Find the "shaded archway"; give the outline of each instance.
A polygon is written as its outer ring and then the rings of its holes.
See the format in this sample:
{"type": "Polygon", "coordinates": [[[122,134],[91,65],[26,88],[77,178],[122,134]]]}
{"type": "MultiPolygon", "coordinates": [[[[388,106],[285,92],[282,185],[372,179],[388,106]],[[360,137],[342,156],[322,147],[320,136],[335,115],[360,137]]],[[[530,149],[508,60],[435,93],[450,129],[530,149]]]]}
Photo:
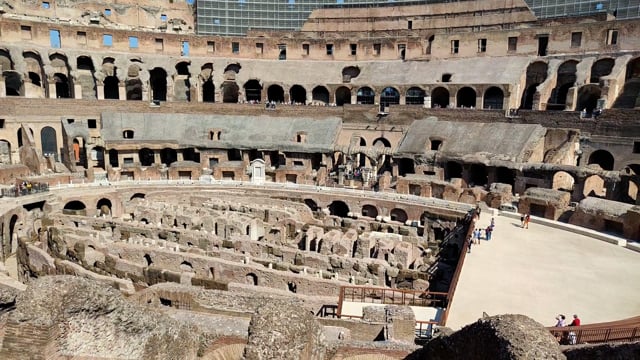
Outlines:
{"type": "Polygon", "coordinates": [[[215,86],[212,78],[210,78],[203,82],[202,87],[202,100],[203,102],[214,103],[215,101],[215,86]]]}
{"type": "Polygon", "coordinates": [[[126,98],[128,100],[142,100],[142,96],[143,92],[142,89],[143,85],[141,80],[138,78],[131,79],[127,79],[125,82],[126,98]]]}
{"type": "Polygon", "coordinates": [[[81,87],[81,97],[84,99],[97,99],[97,94],[96,85],[94,76],[95,70],[92,59],[88,56],[79,56],[76,60],[76,84],[79,84],[81,87]]]}
{"type": "Polygon", "coordinates": [[[497,87],[491,87],[486,90],[484,94],[483,105],[483,109],[503,109],[504,99],[504,94],[503,90],[497,87]]]}
{"type": "Polygon", "coordinates": [[[378,210],[375,206],[371,205],[363,205],[362,210],[361,209],[362,216],[371,218],[375,219],[378,215],[378,210]]]}
{"type": "Polygon", "coordinates": [[[86,216],[86,206],[83,202],[76,200],[75,201],[71,201],[65,204],[63,211],[64,214],[86,216]]]}
{"type": "Polygon", "coordinates": [[[604,179],[597,175],[593,175],[585,179],[583,191],[583,196],[587,197],[591,196],[604,198],[606,195],[606,191],[604,179]]]}
{"type": "Polygon", "coordinates": [[[399,104],[400,100],[400,94],[397,89],[396,89],[392,87],[387,87],[382,90],[380,97],[380,103],[385,106],[394,105],[395,105],[399,104]]]}
{"type": "Polygon", "coordinates": [[[119,98],[119,81],[117,77],[115,76],[106,76],[103,82],[104,86],[104,99],[113,99],[118,100],[119,98]]]}
{"type": "Polygon", "coordinates": [[[344,202],[339,200],[335,200],[328,206],[331,215],[342,217],[347,217],[349,212],[350,212],[348,205],[344,202]]]}
{"type": "Polygon", "coordinates": [[[45,126],[41,131],[41,148],[43,156],[48,157],[53,157],[57,160],[58,149],[57,142],[57,135],[56,130],[49,126],[45,126]]]}
{"type": "Polygon", "coordinates": [[[424,99],[426,95],[426,92],[422,89],[418,87],[412,87],[407,90],[405,99],[405,103],[408,105],[424,105],[424,99]]]}
{"type": "Polygon", "coordinates": [[[496,168],[496,181],[499,183],[508,184],[512,186],[512,191],[515,184],[515,179],[516,177],[515,170],[504,167],[500,167],[496,168]]]}
{"type": "Polygon", "coordinates": [[[109,158],[109,162],[110,166],[115,168],[119,167],[118,151],[115,149],[110,149],[108,152],[109,158]]]}
{"type": "Polygon", "coordinates": [[[613,68],[615,64],[615,60],[611,58],[605,58],[595,61],[591,68],[590,83],[595,84],[599,84],[600,78],[607,75],[611,74],[613,68]]]}
{"type": "Polygon", "coordinates": [[[577,67],[578,61],[573,60],[569,60],[560,65],[557,72],[557,79],[556,86],[552,91],[547,103],[547,110],[565,110],[567,101],[567,97],[569,89],[574,86],[577,79],[577,67]]]}
{"type": "Polygon", "coordinates": [[[245,283],[249,285],[258,286],[258,279],[257,275],[253,273],[250,273],[245,276],[245,283]]]}
{"type": "Polygon", "coordinates": [[[97,202],[96,206],[96,210],[100,210],[101,216],[102,214],[107,215],[111,215],[112,207],[112,202],[107,198],[102,198],[97,202]]]}
{"type": "Polygon", "coordinates": [[[273,85],[269,86],[267,90],[267,97],[270,102],[282,103],[285,101],[284,94],[284,90],[281,86],[277,85],[273,85]]]}
{"type": "Polygon", "coordinates": [[[483,164],[471,164],[469,171],[469,175],[470,185],[479,186],[483,186],[487,184],[488,180],[487,167],[483,164]]]}
{"type": "Polygon", "coordinates": [[[357,104],[374,104],[375,102],[375,93],[371,88],[367,87],[363,87],[357,90],[357,104]]]}
{"type": "Polygon", "coordinates": [[[312,101],[318,103],[328,104],[329,102],[329,92],[327,88],[323,86],[316,86],[312,91],[312,101]]]}
{"type": "Polygon", "coordinates": [[[437,87],[431,92],[432,102],[432,108],[446,108],[449,106],[450,96],[448,89],[441,87],[437,87]]]}
{"type": "Polygon", "coordinates": [[[154,151],[148,148],[142,148],[139,152],[139,159],[142,166],[149,166],[153,165],[155,156],[154,151]]]}
{"type": "Polygon", "coordinates": [[[404,224],[408,219],[408,217],[406,211],[402,209],[397,208],[393,208],[390,213],[390,217],[392,221],[396,221],[404,224]]]}
{"type": "Polygon", "coordinates": [[[345,86],[341,86],[336,90],[335,97],[335,101],[337,106],[342,106],[345,104],[351,104],[351,90],[345,86]]]}
{"type": "Polygon", "coordinates": [[[5,83],[6,96],[23,96],[23,83],[21,75],[17,72],[13,71],[3,71],[5,83]]]}
{"type": "Polygon", "coordinates": [[[385,147],[390,148],[391,146],[391,144],[389,140],[383,137],[382,137],[375,139],[372,144],[373,147],[385,147]]]}
{"type": "Polygon", "coordinates": [[[7,165],[11,164],[11,143],[7,140],[0,140],[0,164],[7,165]]]}
{"type": "Polygon", "coordinates": [[[150,75],[150,85],[152,93],[152,100],[159,101],[167,101],[167,72],[162,68],[157,67],[149,71],[150,75]]]}
{"type": "Polygon", "coordinates": [[[469,87],[464,87],[459,89],[456,95],[456,106],[466,108],[476,108],[476,92],[473,88],[469,87]]]}
{"type": "Polygon", "coordinates": [[[179,61],[175,66],[176,73],[173,78],[173,100],[176,101],[187,101],[187,102],[191,100],[190,87],[191,89],[190,79],[189,62],[185,61],[179,61]]]}
{"type": "Polygon", "coordinates": [[[137,198],[139,199],[143,199],[147,196],[143,193],[135,193],[130,197],[129,201],[130,199],[130,201],[137,198]]]}
{"type": "Polygon", "coordinates": [[[342,76],[343,82],[347,83],[351,81],[351,79],[358,77],[360,73],[360,71],[359,67],[355,66],[348,66],[342,69],[342,76]]]}
{"type": "Polygon", "coordinates": [[[601,88],[597,85],[590,84],[581,87],[578,92],[577,102],[577,106],[576,110],[585,111],[590,114],[598,107],[598,101],[601,96],[601,88]]]}
{"type": "Polygon", "coordinates": [[[53,78],[55,82],[56,94],[56,98],[71,98],[71,91],[70,87],[69,80],[65,74],[55,73],[53,78]]]}
{"type": "Polygon", "coordinates": [[[575,180],[573,176],[569,173],[564,171],[557,171],[553,176],[552,185],[552,189],[569,191],[569,192],[573,191],[575,180]]]}
{"type": "Polygon", "coordinates": [[[310,210],[315,212],[316,211],[318,210],[318,206],[316,202],[314,200],[310,199],[305,199],[304,201],[305,205],[307,205],[310,209],[310,210]]]}
{"type": "Polygon", "coordinates": [[[243,87],[245,93],[246,101],[251,102],[260,102],[262,101],[261,97],[263,88],[258,80],[253,79],[246,82],[243,87]]]}
{"type": "Polygon", "coordinates": [[[9,246],[11,254],[15,253],[17,250],[17,238],[18,236],[16,232],[16,226],[18,222],[19,218],[18,216],[14,214],[11,218],[9,224],[9,236],[10,246],[9,246]]]}
{"type": "Polygon", "coordinates": [[[614,159],[613,155],[609,152],[605,150],[596,150],[590,154],[588,161],[588,165],[592,164],[596,164],[600,166],[603,170],[607,170],[612,171],[614,168],[614,159]]]}
{"type": "Polygon", "coordinates": [[[163,148],[160,153],[161,163],[166,165],[167,166],[171,165],[172,163],[177,161],[177,153],[175,149],[167,148],[163,148]]]}
{"type": "Polygon", "coordinates": [[[221,90],[223,98],[223,103],[238,103],[239,91],[239,87],[235,81],[224,81],[221,86],[221,90]]]}
{"type": "Polygon", "coordinates": [[[537,61],[530,64],[527,68],[526,82],[520,105],[520,108],[525,109],[532,109],[538,84],[539,85],[547,79],[548,63],[537,61]]]}
{"type": "Polygon", "coordinates": [[[290,89],[289,93],[290,97],[290,102],[293,104],[302,104],[302,105],[306,104],[306,89],[303,87],[299,85],[293,85],[290,89]]]}
{"type": "Polygon", "coordinates": [[[614,108],[633,108],[640,107],[640,57],[636,57],[627,64],[625,80],[624,86],[622,91],[618,96],[614,104],[614,108]]]}
{"type": "Polygon", "coordinates": [[[462,164],[459,163],[454,161],[450,161],[446,163],[445,168],[445,179],[449,180],[453,178],[462,178],[463,173],[463,169],[462,164]]]}

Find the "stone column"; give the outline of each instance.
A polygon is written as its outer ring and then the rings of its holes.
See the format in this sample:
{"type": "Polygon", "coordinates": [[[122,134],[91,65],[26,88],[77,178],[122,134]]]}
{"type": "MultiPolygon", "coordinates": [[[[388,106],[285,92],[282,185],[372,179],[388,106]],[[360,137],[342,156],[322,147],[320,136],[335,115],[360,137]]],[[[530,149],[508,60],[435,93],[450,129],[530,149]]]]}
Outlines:
{"type": "Polygon", "coordinates": [[[104,85],[102,81],[96,81],[96,89],[97,99],[100,100],[104,100],[104,85]]]}
{"type": "MultiPolygon", "coordinates": [[[[6,97],[6,89],[5,78],[1,71],[0,70],[0,97],[6,97]]],[[[1,70],[1,67],[0,69],[1,70]]]]}
{"type": "Polygon", "coordinates": [[[121,80],[121,81],[118,82],[119,100],[127,100],[126,87],[125,82],[121,80]]]}
{"type": "Polygon", "coordinates": [[[357,89],[356,92],[352,92],[351,99],[350,105],[351,104],[357,104],[357,89]]]}
{"type": "Polygon", "coordinates": [[[74,98],[77,99],[82,99],[82,85],[80,84],[75,84],[75,80],[74,82],[74,98]]]}
{"type": "Polygon", "coordinates": [[[166,81],[166,101],[169,102],[174,101],[174,83],[173,76],[167,74],[166,81]]]}
{"type": "Polygon", "coordinates": [[[48,80],[49,98],[53,98],[53,99],[57,98],[56,85],[56,83],[52,76],[48,76],[48,80]]]}

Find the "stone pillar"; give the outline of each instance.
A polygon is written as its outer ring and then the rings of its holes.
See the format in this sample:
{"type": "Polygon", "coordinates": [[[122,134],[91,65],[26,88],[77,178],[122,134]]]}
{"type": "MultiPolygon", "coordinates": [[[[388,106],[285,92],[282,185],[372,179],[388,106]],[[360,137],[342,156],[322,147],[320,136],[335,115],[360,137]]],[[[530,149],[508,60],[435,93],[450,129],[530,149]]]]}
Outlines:
{"type": "Polygon", "coordinates": [[[578,109],[576,108],[577,104],[577,98],[578,88],[576,87],[570,87],[568,91],[566,99],[566,103],[565,110],[572,111],[570,110],[580,111],[583,109],[578,109]]]}
{"type": "Polygon", "coordinates": [[[82,99],[82,85],[78,84],[77,83],[76,85],[74,81],[74,97],[76,99],[82,99]]]}
{"type": "Polygon", "coordinates": [[[182,150],[176,152],[177,161],[184,161],[184,155],[182,150]]]}
{"type": "Polygon", "coordinates": [[[0,97],[6,97],[6,87],[4,75],[3,76],[1,71],[0,74],[0,97]]]}
{"type": "Polygon", "coordinates": [[[167,74],[166,81],[166,101],[169,102],[174,101],[174,83],[173,78],[171,75],[167,74]]]}
{"type": "Polygon", "coordinates": [[[154,151],[154,164],[161,164],[161,155],[159,151],[154,151]]]}
{"type": "Polygon", "coordinates": [[[47,77],[51,80],[48,80],[49,98],[55,99],[56,97],[57,99],[56,84],[54,79],[53,81],[53,77],[47,77]]]}
{"type": "Polygon", "coordinates": [[[96,89],[97,99],[100,100],[104,100],[104,84],[101,82],[96,81],[96,89]]]}
{"type": "Polygon", "coordinates": [[[399,105],[406,105],[406,90],[403,94],[401,91],[399,101],[399,105]]]}
{"type": "Polygon", "coordinates": [[[606,191],[606,199],[611,200],[617,201],[621,198],[621,194],[623,187],[621,186],[615,186],[618,185],[616,181],[612,180],[606,180],[605,178],[605,184],[604,184],[606,191]]]}
{"type": "Polygon", "coordinates": [[[571,195],[571,201],[578,202],[585,197],[583,195],[586,178],[582,177],[578,178],[579,177],[576,177],[574,183],[573,189],[571,195]]]}
{"type": "Polygon", "coordinates": [[[126,87],[125,82],[123,81],[119,81],[118,86],[119,96],[119,100],[127,100],[126,87]]]}
{"type": "Polygon", "coordinates": [[[351,100],[351,104],[357,104],[357,90],[354,94],[352,91],[351,100]]]}

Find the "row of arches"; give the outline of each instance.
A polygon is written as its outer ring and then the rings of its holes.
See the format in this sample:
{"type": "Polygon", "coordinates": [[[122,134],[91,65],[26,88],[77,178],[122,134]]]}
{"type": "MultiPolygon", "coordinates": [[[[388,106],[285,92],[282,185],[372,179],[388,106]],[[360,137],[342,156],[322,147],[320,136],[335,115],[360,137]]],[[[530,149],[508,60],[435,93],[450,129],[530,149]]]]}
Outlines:
{"type": "MultiPolygon", "coordinates": [[[[331,215],[342,217],[346,217],[350,216],[351,211],[348,205],[343,200],[336,200],[329,204],[328,208],[331,215]]],[[[408,220],[408,215],[405,210],[398,208],[394,208],[389,212],[389,216],[392,221],[404,223],[408,220]]],[[[371,204],[367,204],[362,206],[360,213],[364,217],[370,218],[374,219],[380,215],[380,213],[377,207],[371,204]]],[[[311,199],[305,199],[304,202],[312,211],[317,211],[319,208],[316,202],[311,199]]]]}

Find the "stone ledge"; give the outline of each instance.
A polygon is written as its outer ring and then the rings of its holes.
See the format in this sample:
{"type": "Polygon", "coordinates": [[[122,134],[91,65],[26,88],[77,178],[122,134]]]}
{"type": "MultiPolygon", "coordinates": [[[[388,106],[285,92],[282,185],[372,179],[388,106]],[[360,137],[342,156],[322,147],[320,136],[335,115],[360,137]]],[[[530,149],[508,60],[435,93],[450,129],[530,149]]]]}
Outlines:
{"type": "Polygon", "coordinates": [[[633,251],[640,252],[640,242],[627,242],[626,246],[625,247],[633,251]]]}
{"type": "MultiPolygon", "coordinates": [[[[531,216],[531,223],[539,224],[567,231],[610,243],[616,245],[629,248],[628,244],[626,239],[606,234],[590,229],[585,228],[570,224],[560,222],[538,217],[531,216]]],[[[500,211],[499,215],[520,220],[520,214],[518,213],[500,211]]],[[[635,251],[640,251],[640,245],[635,245],[639,248],[635,251]]]]}

